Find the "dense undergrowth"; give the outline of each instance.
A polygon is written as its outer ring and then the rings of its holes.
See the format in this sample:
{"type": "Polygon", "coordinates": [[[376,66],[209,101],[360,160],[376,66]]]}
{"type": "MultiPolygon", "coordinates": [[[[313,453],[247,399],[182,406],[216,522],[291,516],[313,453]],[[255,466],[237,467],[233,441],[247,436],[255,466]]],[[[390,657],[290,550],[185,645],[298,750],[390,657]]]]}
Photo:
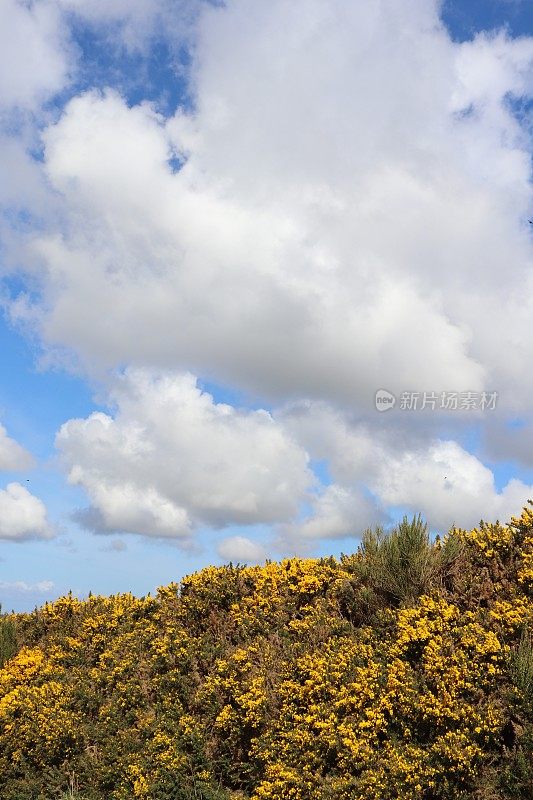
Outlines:
{"type": "Polygon", "coordinates": [[[27,614],[5,615],[0,619],[0,797],[4,800],[47,800],[66,796],[94,800],[245,800],[453,800],[533,797],[533,508],[527,508],[507,525],[484,524],[472,531],[453,530],[444,540],[431,543],[421,519],[405,522],[392,533],[367,532],[358,553],[338,559],[291,560],[254,567],[207,568],[140,600],[129,594],[78,600],[69,595],[27,614]]]}

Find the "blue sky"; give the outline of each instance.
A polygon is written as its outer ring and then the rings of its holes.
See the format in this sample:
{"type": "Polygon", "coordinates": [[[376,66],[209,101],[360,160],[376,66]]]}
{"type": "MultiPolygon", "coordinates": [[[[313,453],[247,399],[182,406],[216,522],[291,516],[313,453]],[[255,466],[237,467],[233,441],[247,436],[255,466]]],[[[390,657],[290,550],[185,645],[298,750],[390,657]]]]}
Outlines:
{"type": "Polygon", "coordinates": [[[517,512],[533,490],[530,356],[533,338],[531,214],[531,98],[533,90],[533,16],[532,3],[495,0],[442,3],[423,2],[353,3],[351,8],[310,0],[302,17],[283,3],[190,3],[39,0],[30,5],[8,0],[5,20],[10,42],[0,59],[0,269],[3,302],[0,320],[0,518],[0,598],[3,608],[27,609],[66,592],[146,592],[210,563],[350,552],[364,527],[421,512],[434,530],[517,512]],[[408,392],[498,392],[495,411],[401,411],[400,394],[408,392]],[[392,411],[377,412],[373,399],[378,388],[393,391],[398,401],[392,411]]]}
{"type": "Polygon", "coordinates": [[[513,36],[530,36],[533,23],[533,9],[527,0],[468,0],[464,2],[451,2],[444,0],[442,16],[454,39],[461,41],[470,39],[481,30],[489,30],[505,26],[513,36]]]}

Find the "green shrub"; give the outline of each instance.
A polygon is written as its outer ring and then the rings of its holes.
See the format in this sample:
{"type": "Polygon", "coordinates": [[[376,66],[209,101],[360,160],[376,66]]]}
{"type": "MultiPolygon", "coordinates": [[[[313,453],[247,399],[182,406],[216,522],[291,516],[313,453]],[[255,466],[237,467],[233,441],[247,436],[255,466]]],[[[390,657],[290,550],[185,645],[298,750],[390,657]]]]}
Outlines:
{"type": "Polygon", "coordinates": [[[0,669],[17,651],[17,645],[16,628],[14,623],[12,620],[1,614],[1,605],[0,608],[0,669]]]}
{"type": "Polygon", "coordinates": [[[511,675],[516,688],[519,690],[522,701],[526,710],[533,710],[533,632],[530,628],[526,627],[523,632],[518,646],[512,658],[511,667],[511,675]]]}
{"type": "Polygon", "coordinates": [[[379,526],[372,530],[367,530],[363,535],[360,551],[362,557],[361,564],[361,576],[366,584],[389,602],[396,604],[409,602],[430,589],[434,580],[437,564],[436,551],[430,542],[427,524],[423,522],[420,516],[416,516],[410,522],[406,516],[399,525],[388,534],[379,526]]]}

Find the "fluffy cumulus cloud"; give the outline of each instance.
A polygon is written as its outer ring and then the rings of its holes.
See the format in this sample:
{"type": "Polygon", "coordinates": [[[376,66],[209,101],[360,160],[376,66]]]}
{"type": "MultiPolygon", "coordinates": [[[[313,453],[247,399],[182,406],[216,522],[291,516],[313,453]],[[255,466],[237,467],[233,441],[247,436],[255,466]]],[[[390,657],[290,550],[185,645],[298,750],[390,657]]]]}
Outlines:
{"type": "Polygon", "coordinates": [[[313,480],[306,454],[266,411],[241,411],[227,405],[215,403],[208,393],[202,392],[191,374],[155,374],[131,369],[115,383],[110,396],[117,408],[114,416],[97,412],[82,420],[71,420],[63,425],[57,436],[57,446],[68,469],[70,481],[84,487],[93,506],[80,518],[94,528],[104,531],[121,530],[155,536],[187,540],[194,528],[203,525],[222,527],[233,524],[274,523],[290,519],[297,513],[299,502],[313,480]]]}
{"type": "MultiPolygon", "coordinates": [[[[531,137],[525,109],[533,93],[533,38],[512,39],[504,32],[481,34],[462,44],[453,42],[440,20],[438,0],[345,3],[341,0],[229,0],[223,3],[199,3],[188,83],[191,104],[166,118],[147,102],[131,103],[112,88],[78,92],[43,134],[43,168],[55,215],[32,237],[23,261],[34,269],[32,291],[11,304],[12,317],[35,327],[48,348],[74,356],[78,367],[99,380],[126,363],[132,366],[111,388],[112,411],[65,423],[56,439],[71,481],[86,489],[91,507],[78,517],[95,530],[133,532],[188,540],[195,528],[269,523],[286,544],[344,537],[401,506],[425,513],[435,527],[476,522],[481,515],[506,517],[532,493],[527,483],[515,479],[498,489],[493,472],[464,445],[465,416],[412,415],[401,422],[372,410],[375,391],[499,391],[500,403],[488,426],[487,451],[527,460],[521,438],[501,444],[507,418],[517,417],[531,430],[533,315],[531,137]],[[277,412],[241,410],[219,403],[198,388],[193,375],[250,393],[277,412]],[[314,488],[310,460],[327,460],[331,479],[314,488]]],[[[41,31],[49,24],[55,55],[40,78],[19,76],[18,102],[28,106],[66,80],[60,13],[102,25],[116,20],[127,47],[149,47],[143,34],[167,15],[167,3],[45,0],[26,5],[5,0],[14,17],[41,31]]],[[[247,553],[245,537],[229,537],[220,554],[247,553]]],[[[28,172],[25,195],[37,196],[41,182],[28,172]]]]}
{"type": "Polygon", "coordinates": [[[0,424],[0,470],[8,470],[13,471],[20,470],[24,470],[32,467],[34,462],[33,458],[30,453],[26,450],[14,440],[8,436],[6,429],[0,424]]]}
{"type": "Polygon", "coordinates": [[[406,452],[391,458],[376,477],[375,486],[385,504],[405,505],[412,510],[419,509],[440,531],[446,531],[454,523],[463,527],[476,526],[481,519],[506,521],[533,497],[533,486],[512,478],[499,492],[496,488],[494,474],[480,460],[453,441],[443,441],[439,440],[423,451],[406,452]]]}
{"type": "MultiPolygon", "coordinates": [[[[4,488],[0,489],[0,539],[15,541],[24,541],[30,539],[47,539],[53,537],[53,530],[47,519],[47,510],[42,500],[30,493],[26,487],[16,482],[11,482],[4,488]]],[[[20,471],[30,469],[35,466],[35,460],[29,452],[8,435],[6,429],[0,424],[0,471],[20,471]]]]}
{"type": "Polygon", "coordinates": [[[266,552],[263,546],[247,537],[237,535],[224,538],[217,547],[218,554],[225,562],[240,563],[259,563],[265,560],[266,556],[266,552]]]}
{"type": "Polygon", "coordinates": [[[453,523],[474,527],[481,517],[507,519],[533,495],[533,487],[515,478],[498,490],[492,471],[456,441],[439,438],[430,430],[417,433],[394,426],[377,431],[371,423],[351,418],[327,403],[290,404],[273,412],[240,410],[213,401],[190,374],[130,370],[115,380],[108,399],[114,414],[94,413],[84,420],[73,419],[63,425],[55,440],[72,483],[83,486],[92,505],[77,514],[77,520],[98,532],[126,532],[176,539],[187,546],[195,529],[205,526],[220,528],[265,523],[273,525],[269,547],[239,534],[222,539],[217,550],[223,560],[258,561],[269,552],[306,553],[322,539],[355,539],[366,527],[390,521],[388,509],[400,507],[411,513],[422,512],[434,530],[446,531],[453,523]],[[310,470],[311,463],[327,463],[330,476],[320,484],[310,470]]]}
{"type": "Polygon", "coordinates": [[[12,482],[4,489],[0,489],[0,539],[15,541],[19,541],[31,539],[49,539],[53,534],[52,529],[47,519],[46,507],[42,501],[30,493],[25,487],[18,483],[12,482]]]}
{"type": "Polygon", "coordinates": [[[419,435],[399,426],[377,430],[369,423],[352,421],[328,405],[307,403],[286,408],[281,415],[284,425],[313,458],[327,461],[333,483],[316,504],[313,514],[295,531],[305,538],[313,535],[316,528],[319,536],[327,536],[330,528],[339,531],[353,513],[351,530],[360,533],[362,521],[386,521],[386,508],[401,507],[413,513],[421,512],[433,528],[446,532],[454,523],[465,527],[477,525],[481,518],[507,520],[533,496],[533,486],[512,478],[499,491],[493,472],[479,459],[455,441],[438,438],[429,431],[419,435]],[[348,502],[352,488],[365,484],[370,494],[359,498],[359,502],[348,502]]]}
{"type": "Polygon", "coordinates": [[[252,3],[236,0],[221,7],[207,8],[200,21],[194,68],[194,109],[164,120],[146,104],[130,108],[117,94],[90,92],[73,100],[45,136],[47,177],[64,199],[65,228],[33,243],[44,270],[44,305],[31,310],[19,303],[18,314],[34,314],[47,341],[72,347],[90,369],[125,362],[158,364],[210,375],[269,397],[314,396],[359,407],[369,403],[379,385],[395,389],[507,388],[509,405],[526,408],[532,385],[520,368],[531,356],[531,241],[526,218],[531,205],[529,137],[513,112],[511,99],[530,95],[533,40],[482,36],[461,46],[451,42],[431,1],[348,4],[338,2],[252,3]],[[169,161],[174,156],[184,163],[177,173],[169,161]]]}

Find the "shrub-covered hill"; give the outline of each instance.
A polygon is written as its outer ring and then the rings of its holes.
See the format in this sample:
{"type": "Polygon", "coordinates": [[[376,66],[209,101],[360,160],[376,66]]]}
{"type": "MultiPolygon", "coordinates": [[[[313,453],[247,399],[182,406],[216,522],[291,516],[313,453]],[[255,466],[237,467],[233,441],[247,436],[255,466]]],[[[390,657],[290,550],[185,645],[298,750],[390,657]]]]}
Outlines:
{"type": "Polygon", "coordinates": [[[405,521],[388,537],[378,530],[366,534],[358,553],[335,560],[291,560],[254,567],[209,568],[159,590],[156,597],[136,598],[129,594],[80,600],[68,595],[29,614],[4,615],[0,627],[0,793],[1,800],[35,800],[70,796],[93,800],[238,800],[385,800],[533,798],[533,508],[527,508],[507,525],[484,524],[472,531],[455,530],[444,540],[431,544],[421,520],[405,521]]]}

